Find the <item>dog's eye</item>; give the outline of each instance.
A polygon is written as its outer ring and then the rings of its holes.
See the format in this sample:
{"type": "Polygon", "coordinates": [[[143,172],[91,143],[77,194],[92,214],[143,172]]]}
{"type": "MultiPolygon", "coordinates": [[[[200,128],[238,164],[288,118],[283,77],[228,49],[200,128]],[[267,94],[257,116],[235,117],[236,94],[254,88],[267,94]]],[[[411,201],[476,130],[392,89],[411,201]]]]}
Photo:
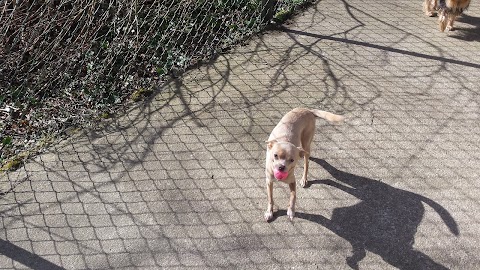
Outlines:
{"type": "Polygon", "coordinates": [[[293,164],[294,160],[295,159],[290,159],[290,163],[291,161],[293,164]]]}
{"type": "Polygon", "coordinates": [[[276,154],[274,154],[274,158],[277,159],[278,159],[278,155],[276,154]]]}

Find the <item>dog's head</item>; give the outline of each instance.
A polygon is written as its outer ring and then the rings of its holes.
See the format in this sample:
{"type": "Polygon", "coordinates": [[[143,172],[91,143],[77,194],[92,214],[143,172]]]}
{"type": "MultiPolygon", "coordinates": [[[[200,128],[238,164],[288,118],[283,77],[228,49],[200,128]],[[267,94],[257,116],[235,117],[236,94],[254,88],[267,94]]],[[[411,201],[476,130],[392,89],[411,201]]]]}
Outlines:
{"type": "Polygon", "coordinates": [[[275,140],[270,140],[272,141],[267,141],[267,146],[268,150],[267,153],[267,157],[271,162],[274,175],[277,180],[283,180],[287,178],[288,174],[292,173],[299,159],[303,157],[306,151],[300,147],[298,147],[291,143],[287,142],[279,142],[275,140]]]}

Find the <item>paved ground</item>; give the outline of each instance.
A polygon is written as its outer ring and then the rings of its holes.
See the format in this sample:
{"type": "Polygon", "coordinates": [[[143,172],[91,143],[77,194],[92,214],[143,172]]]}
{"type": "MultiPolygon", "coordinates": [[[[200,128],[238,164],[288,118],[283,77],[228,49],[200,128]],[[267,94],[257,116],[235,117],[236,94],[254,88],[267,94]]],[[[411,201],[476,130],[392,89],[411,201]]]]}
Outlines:
{"type": "Polygon", "coordinates": [[[74,138],[29,162],[24,168],[1,178],[1,185],[20,183],[13,191],[0,198],[0,268],[70,269],[123,268],[208,268],[279,269],[288,268],[323,269],[445,269],[480,269],[480,199],[480,94],[480,2],[474,0],[468,14],[458,19],[455,32],[442,33],[437,30],[436,19],[422,16],[421,1],[321,0],[279,31],[269,32],[162,87],[154,97],[103,128],[74,138]],[[291,223],[286,217],[287,187],[277,184],[274,191],[278,209],[275,221],[268,223],[262,221],[267,199],[264,187],[264,141],[283,113],[296,106],[319,108],[345,114],[350,120],[344,125],[334,126],[318,121],[310,175],[312,186],[298,191],[297,218],[291,223]]]}

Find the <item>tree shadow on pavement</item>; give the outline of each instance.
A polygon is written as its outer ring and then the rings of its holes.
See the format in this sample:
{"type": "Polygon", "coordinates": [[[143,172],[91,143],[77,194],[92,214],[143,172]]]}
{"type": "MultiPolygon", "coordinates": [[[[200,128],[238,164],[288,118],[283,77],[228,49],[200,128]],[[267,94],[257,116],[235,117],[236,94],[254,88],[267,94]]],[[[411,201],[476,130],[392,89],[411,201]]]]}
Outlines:
{"type": "Polygon", "coordinates": [[[347,264],[354,269],[358,269],[358,264],[366,255],[367,250],[379,255],[389,264],[400,269],[447,269],[446,267],[436,262],[425,254],[413,248],[416,231],[424,215],[425,210],[422,202],[427,204],[437,212],[452,234],[459,236],[459,228],[452,216],[439,204],[421,195],[395,188],[376,180],[351,174],[337,169],[322,159],[310,158],[329,172],[337,181],[329,180],[313,180],[310,184],[324,184],[340,189],[358,198],[362,201],[351,206],[334,209],[331,219],[318,215],[297,212],[296,217],[318,223],[345,239],[352,245],[352,255],[347,258],[347,264]]]}
{"type": "Polygon", "coordinates": [[[59,266],[41,257],[22,248],[11,243],[11,242],[0,239],[0,254],[5,256],[30,268],[38,270],[60,270],[65,268],[59,266]]]}

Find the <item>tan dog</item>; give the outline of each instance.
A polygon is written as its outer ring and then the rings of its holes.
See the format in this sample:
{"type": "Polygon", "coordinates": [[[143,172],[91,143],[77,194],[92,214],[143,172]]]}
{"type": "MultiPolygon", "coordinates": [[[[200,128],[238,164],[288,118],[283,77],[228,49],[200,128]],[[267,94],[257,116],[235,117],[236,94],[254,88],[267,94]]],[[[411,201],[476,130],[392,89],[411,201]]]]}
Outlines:
{"type": "Polygon", "coordinates": [[[423,7],[426,16],[435,16],[438,11],[439,19],[439,27],[442,32],[445,30],[449,31],[453,30],[453,24],[457,16],[461,14],[469,7],[471,0],[425,0],[423,7]]]}
{"type": "Polygon", "coordinates": [[[266,180],[268,201],[268,205],[264,217],[267,222],[273,218],[273,183],[275,179],[288,184],[290,189],[290,199],[287,214],[291,221],[295,213],[296,189],[296,182],[294,173],[294,169],[299,159],[303,157],[304,161],[304,172],[300,183],[303,188],[307,185],[308,164],[310,153],[310,146],[314,136],[315,130],[315,122],[317,117],[322,118],[330,122],[340,122],[344,120],[343,116],[324,111],[312,109],[296,108],[286,114],[280,121],[272,131],[267,142],[266,163],[266,180]]]}

